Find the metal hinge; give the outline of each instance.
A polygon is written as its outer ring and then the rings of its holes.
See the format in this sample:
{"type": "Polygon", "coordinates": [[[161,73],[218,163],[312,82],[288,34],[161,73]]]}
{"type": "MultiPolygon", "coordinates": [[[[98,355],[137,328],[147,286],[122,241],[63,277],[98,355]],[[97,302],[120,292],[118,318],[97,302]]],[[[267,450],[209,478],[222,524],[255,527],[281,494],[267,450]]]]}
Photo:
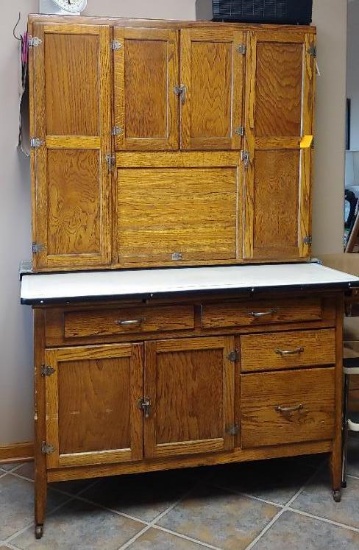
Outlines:
{"type": "Polygon", "coordinates": [[[121,49],[122,48],[122,44],[118,41],[117,40],[113,40],[111,43],[111,46],[112,50],[117,51],[121,49]]]}
{"type": "Polygon", "coordinates": [[[240,136],[244,136],[245,130],[243,126],[238,126],[240,127],[235,128],[234,133],[240,136]]]}
{"type": "Polygon", "coordinates": [[[45,377],[46,376],[51,376],[55,371],[56,370],[52,367],[47,365],[42,365],[40,371],[41,372],[41,376],[45,377]]]}
{"type": "Polygon", "coordinates": [[[230,435],[238,435],[239,433],[239,425],[237,424],[232,424],[234,425],[230,426],[226,429],[226,433],[230,435]]]}
{"type": "Polygon", "coordinates": [[[48,454],[46,455],[53,453],[55,450],[54,446],[50,444],[47,444],[44,440],[41,445],[41,450],[42,454],[48,454]]]}
{"type": "Polygon", "coordinates": [[[144,415],[145,418],[149,418],[150,414],[151,405],[151,401],[150,398],[146,397],[145,397],[138,400],[138,408],[143,411],[144,415]]]}
{"type": "Polygon", "coordinates": [[[247,48],[245,44],[239,44],[236,49],[238,53],[241,53],[239,54],[245,55],[246,53],[247,48]]]}
{"type": "Polygon", "coordinates": [[[317,50],[315,45],[310,45],[310,46],[307,51],[307,53],[315,58],[317,54],[317,50]]]}
{"type": "Polygon", "coordinates": [[[40,252],[44,250],[45,246],[43,244],[34,242],[32,244],[32,253],[35,254],[40,252]]]}
{"type": "Polygon", "coordinates": [[[307,245],[311,245],[312,243],[312,236],[305,236],[303,239],[303,244],[307,245]]]}
{"type": "Polygon", "coordinates": [[[38,148],[45,143],[44,142],[44,141],[39,138],[31,138],[30,140],[30,144],[31,148],[38,148]]]}
{"type": "Polygon", "coordinates": [[[240,355],[238,350],[234,350],[228,354],[227,357],[231,362],[237,362],[239,359],[240,355]]]}
{"type": "Polygon", "coordinates": [[[108,168],[108,173],[112,172],[114,170],[115,166],[115,156],[111,154],[107,154],[106,157],[105,157],[108,168]]]}
{"type": "Polygon", "coordinates": [[[28,39],[28,46],[31,47],[36,47],[42,44],[42,40],[37,37],[33,37],[31,35],[28,39]]]}
{"type": "Polygon", "coordinates": [[[250,159],[250,155],[248,151],[241,150],[241,159],[245,167],[247,167],[249,165],[250,159]]]}
{"type": "Polygon", "coordinates": [[[112,132],[111,132],[113,136],[117,136],[122,134],[124,129],[119,126],[115,126],[112,128],[112,132]]]}

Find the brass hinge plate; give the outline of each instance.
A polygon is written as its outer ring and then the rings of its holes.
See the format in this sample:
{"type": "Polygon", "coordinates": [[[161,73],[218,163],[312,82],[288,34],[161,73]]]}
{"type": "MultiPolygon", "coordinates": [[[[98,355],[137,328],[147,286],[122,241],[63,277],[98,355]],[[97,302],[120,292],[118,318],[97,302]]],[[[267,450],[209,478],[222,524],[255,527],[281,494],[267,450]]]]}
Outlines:
{"type": "Polygon", "coordinates": [[[33,148],[37,148],[42,147],[40,146],[44,144],[44,141],[39,138],[34,137],[36,138],[30,138],[30,147],[33,148]]]}
{"type": "Polygon", "coordinates": [[[238,350],[234,350],[228,354],[227,357],[231,362],[237,362],[239,359],[239,352],[238,350]]]}
{"type": "Polygon", "coordinates": [[[46,454],[47,455],[53,453],[55,449],[53,445],[49,444],[47,444],[44,440],[41,445],[41,450],[42,454],[46,454]]]}
{"type": "Polygon", "coordinates": [[[41,371],[41,376],[45,377],[46,376],[51,376],[55,371],[56,370],[52,367],[48,365],[42,365],[41,368],[40,373],[41,371]]]}
{"type": "Polygon", "coordinates": [[[233,424],[226,429],[226,433],[233,436],[239,434],[239,425],[237,424],[233,424]]]}
{"type": "Polygon", "coordinates": [[[35,36],[35,37],[30,36],[28,39],[28,46],[31,47],[36,47],[42,44],[42,40],[35,36]]]}
{"type": "Polygon", "coordinates": [[[236,49],[238,53],[243,54],[241,55],[245,55],[247,50],[247,48],[245,44],[239,44],[236,49]]]}
{"type": "Polygon", "coordinates": [[[308,48],[307,53],[310,55],[315,58],[317,54],[316,47],[317,46],[312,45],[308,48]]]}
{"type": "Polygon", "coordinates": [[[311,245],[312,243],[312,236],[307,236],[303,238],[303,244],[307,245],[311,245]]]}
{"type": "Polygon", "coordinates": [[[234,133],[240,136],[244,136],[245,130],[243,126],[241,126],[237,127],[234,131],[234,133]]]}
{"type": "Polygon", "coordinates": [[[35,254],[40,252],[44,250],[44,245],[40,243],[33,242],[32,245],[32,253],[35,254]]]}
{"type": "Polygon", "coordinates": [[[112,134],[113,136],[117,136],[123,134],[123,128],[122,128],[119,126],[114,126],[112,129],[112,134]]]}

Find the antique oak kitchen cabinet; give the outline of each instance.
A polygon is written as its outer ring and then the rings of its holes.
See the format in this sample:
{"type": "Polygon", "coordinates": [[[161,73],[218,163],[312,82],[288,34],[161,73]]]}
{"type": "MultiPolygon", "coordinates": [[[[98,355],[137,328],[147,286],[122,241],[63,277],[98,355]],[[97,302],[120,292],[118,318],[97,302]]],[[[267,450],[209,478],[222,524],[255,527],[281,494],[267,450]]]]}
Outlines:
{"type": "Polygon", "coordinates": [[[315,27],[260,25],[33,15],[29,17],[33,271],[22,275],[21,301],[34,307],[35,339],[35,534],[39,539],[43,533],[48,482],[312,453],[330,453],[333,498],[340,500],[341,458],[341,380],[343,292],[358,280],[310,262],[312,148],[315,71],[315,27]]]}

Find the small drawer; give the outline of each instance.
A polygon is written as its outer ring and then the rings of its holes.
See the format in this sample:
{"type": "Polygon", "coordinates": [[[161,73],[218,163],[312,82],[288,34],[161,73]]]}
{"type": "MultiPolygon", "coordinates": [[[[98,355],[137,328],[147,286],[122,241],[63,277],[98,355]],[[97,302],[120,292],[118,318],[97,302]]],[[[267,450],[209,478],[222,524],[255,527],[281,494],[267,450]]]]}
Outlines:
{"type": "Polygon", "coordinates": [[[203,304],[201,319],[203,328],[213,328],[251,326],[259,326],[271,324],[288,323],[311,321],[319,321],[323,318],[322,303],[320,298],[300,298],[302,299],[268,300],[248,302],[226,302],[215,304],[203,304]]]}
{"type": "Polygon", "coordinates": [[[294,331],[270,333],[245,335],[241,336],[240,342],[241,372],[272,370],[282,370],[294,368],[321,365],[333,365],[336,361],[336,350],[335,329],[321,329],[323,330],[305,331],[294,331]]]}
{"type": "Polygon", "coordinates": [[[68,312],[64,314],[64,338],[70,338],[87,337],[112,336],[121,334],[164,331],[176,331],[193,329],[194,325],[194,313],[193,306],[176,306],[174,307],[167,306],[163,307],[153,307],[115,308],[111,309],[74,311],[68,312]]]}
{"type": "Polygon", "coordinates": [[[296,443],[308,441],[330,440],[334,437],[335,419],[335,368],[330,368],[313,369],[268,373],[241,375],[241,423],[242,447],[247,448],[296,443]]]}

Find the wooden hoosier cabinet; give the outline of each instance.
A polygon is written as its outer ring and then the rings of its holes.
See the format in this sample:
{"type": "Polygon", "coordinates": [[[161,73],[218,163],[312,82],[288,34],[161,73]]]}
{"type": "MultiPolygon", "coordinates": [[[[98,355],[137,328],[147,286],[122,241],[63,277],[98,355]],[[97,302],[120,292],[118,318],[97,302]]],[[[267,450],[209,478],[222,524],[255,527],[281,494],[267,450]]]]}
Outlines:
{"type": "Polygon", "coordinates": [[[313,27],[137,20],[32,15],[29,20],[33,261],[32,272],[22,275],[21,301],[34,307],[35,331],[35,536],[42,537],[45,514],[47,482],[323,452],[331,455],[332,487],[336,501],[340,499],[341,465],[341,384],[343,293],[359,279],[310,262],[312,133],[313,129],[315,31],[313,27]]]}

